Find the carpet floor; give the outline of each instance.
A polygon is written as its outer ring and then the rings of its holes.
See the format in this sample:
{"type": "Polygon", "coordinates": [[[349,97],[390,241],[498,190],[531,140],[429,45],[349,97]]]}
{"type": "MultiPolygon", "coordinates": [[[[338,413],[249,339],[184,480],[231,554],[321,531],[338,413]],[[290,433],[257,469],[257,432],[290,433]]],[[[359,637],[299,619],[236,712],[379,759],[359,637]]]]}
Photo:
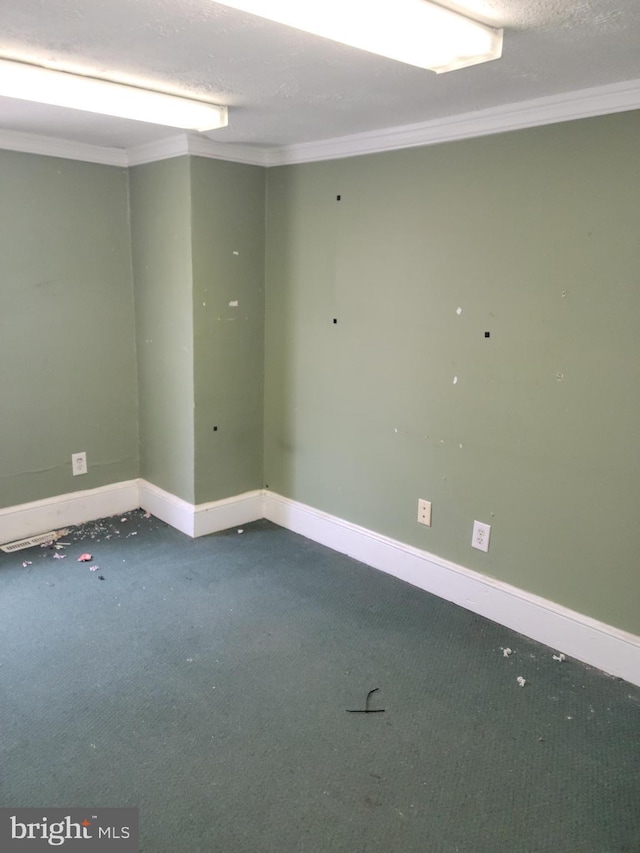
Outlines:
{"type": "Polygon", "coordinates": [[[638,853],[640,846],[640,689],[572,660],[556,661],[551,649],[265,521],[195,540],[138,511],[70,529],[61,548],[47,546],[0,555],[0,806],[137,806],[140,811],[140,850],[150,853],[456,853],[638,853]],[[83,551],[92,555],[90,562],[77,562],[83,551]]]}

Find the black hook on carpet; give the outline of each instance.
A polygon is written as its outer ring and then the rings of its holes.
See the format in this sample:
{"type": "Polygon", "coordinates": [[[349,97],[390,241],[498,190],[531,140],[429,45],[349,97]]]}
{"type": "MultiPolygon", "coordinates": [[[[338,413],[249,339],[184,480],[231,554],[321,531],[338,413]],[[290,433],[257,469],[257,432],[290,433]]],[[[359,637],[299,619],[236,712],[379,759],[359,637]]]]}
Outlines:
{"type": "Polygon", "coordinates": [[[370,698],[372,694],[379,690],[379,688],[373,688],[367,695],[365,705],[365,709],[355,709],[353,710],[347,709],[347,713],[383,713],[387,709],[370,709],[369,704],[370,698]]]}

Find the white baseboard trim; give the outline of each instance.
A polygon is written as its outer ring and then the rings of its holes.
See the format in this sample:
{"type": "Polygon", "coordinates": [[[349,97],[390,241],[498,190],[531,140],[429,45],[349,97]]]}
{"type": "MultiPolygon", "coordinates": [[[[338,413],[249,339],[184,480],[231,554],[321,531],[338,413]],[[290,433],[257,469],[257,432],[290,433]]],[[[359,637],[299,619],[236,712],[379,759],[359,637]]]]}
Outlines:
{"type": "Polygon", "coordinates": [[[160,488],[144,480],[139,480],[139,505],[153,515],[175,528],[192,537],[198,537],[217,532],[263,518],[263,494],[260,489],[217,501],[196,505],[191,504],[160,488]]]}
{"type": "Polygon", "coordinates": [[[174,528],[189,536],[194,537],[194,505],[162,489],[147,481],[140,479],[138,483],[139,493],[139,506],[174,528]]]}
{"type": "Polygon", "coordinates": [[[264,499],[262,490],[257,490],[229,498],[196,506],[194,517],[194,536],[198,537],[246,524],[264,518],[264,499]]]}
{"type": "Polygon", "coordinates": [[[396,577],[509,628],[591,666],[640,686],[640,638],[588,617],[545,599],[323,512],[271,492],[265,492],[264,515],[270,521],[396,577]]]}
{"type": "Polygon", "coordinates": [[[344,520],[271,492],[257,490],[210,503],[193,505],[144,480],[130,480],[90,490],[62,495],[0,510],[0,544],[121,513],[140,507],[193,538],[246,524],[264,517],[277,524],[507,627],[596,668],[640,687],[640,638],[545,599],[344,520]]]}
{"type": "Polygon", "coordinates": [[[89,490],[65,494],[0,510],[0,544],[62,528],[125,512],[138,507],[138,480],[131,480],[89,490]]]}
{"type": "Polygon", "coordinates": [[[210,503],[194,505],[144,480],[137,479],[88,490],[65,494],[25,504],[0,509],[0,545],[42,533],[126,512],[141,507],[171,526],[192,537],[202,536],[263,518],[263,491],[257,490],[210,503]]]}

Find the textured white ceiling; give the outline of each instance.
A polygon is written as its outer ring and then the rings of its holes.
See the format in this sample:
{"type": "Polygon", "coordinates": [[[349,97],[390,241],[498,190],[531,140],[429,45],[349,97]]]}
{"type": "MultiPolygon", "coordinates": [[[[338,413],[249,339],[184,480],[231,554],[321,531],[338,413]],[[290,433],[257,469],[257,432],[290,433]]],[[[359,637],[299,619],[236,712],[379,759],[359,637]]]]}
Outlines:
{"type": "MultiPolygon", "coordinates": [[[[230,109],[229,127],[205,134],[214,141],[267,147],[285,146],[421,122],[545,96],[640,78],[640,0],[462,0],[443,3],[506,30],[502,60],[440,75],[383,59],[241,13],[207,0],[0,0],[0,55],[227,104],[230,109]]],[[[175,129],[0,98],[0,129],[55,137],[94,145],[127,148],[175,136],[175,129]]]]}

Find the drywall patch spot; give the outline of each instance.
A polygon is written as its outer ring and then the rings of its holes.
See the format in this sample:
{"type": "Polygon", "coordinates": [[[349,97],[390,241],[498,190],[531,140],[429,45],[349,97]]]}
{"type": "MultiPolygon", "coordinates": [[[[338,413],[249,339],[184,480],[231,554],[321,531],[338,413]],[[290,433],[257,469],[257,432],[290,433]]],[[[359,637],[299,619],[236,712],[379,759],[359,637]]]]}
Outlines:
{"type": "Polygon", "coordinates": [[[456,314],[459,316],[462,315],[462,311],[463,311],[462,307],[458,307],[456,310],[456,314]]]}
{"type": "Polygon", "coordinates": [[[229,307],[238,307],[238,300],[234,300],[229,302],[229,307]]]}
{"type": "Polygon", "coordinates": [[[233,254],[235,256],[239,256],[239,251],[235,251],[234,249],[233,254]]]}
{"type": "Polygon", "coordinates": [[[562,372],[558,372],[556,375],[556,380],[559,382],[563,381],[564,377],[564,375],[562,372]]]}
{"type": "Polygon", "coordinates": [[[453,383],[454,385],[458,384],[458,377],[456,376],[455,375],[453,379],[453,383]]]}

